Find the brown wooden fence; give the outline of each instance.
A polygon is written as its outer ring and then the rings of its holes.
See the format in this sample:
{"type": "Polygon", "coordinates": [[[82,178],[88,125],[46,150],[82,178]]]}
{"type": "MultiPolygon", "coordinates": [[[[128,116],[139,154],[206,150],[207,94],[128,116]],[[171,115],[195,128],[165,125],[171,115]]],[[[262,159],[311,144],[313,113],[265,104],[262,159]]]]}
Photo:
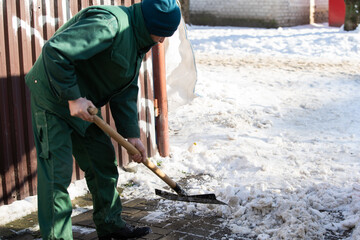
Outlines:
{"type": "MultiPolygon", "coordinates": [[[[72,16],[85,7],[96,5],[123,5],[128,6],[141,0],[0,0],[0,175],[0,205],[9,204],[15,200],[23,199],[28,196],[37,195],[36,151],[34,145],[29,104],[29,92],[24,82],[24,77],[39,55],[44,42],[52,36],[54,32],[72,16]]],[[[141,137],[147,148],[149,157],[156,153],[152,81],[151,54],[147,54],[144,60],[140,75],[140,81],[139,116],[141,131],[141,137]]],[[[120,165],[126,164],[129,160],[126,151],[113,142],[120,165]]],[[[114,123],[108,106],[102,108],[103,118],[114,127],[114,123]]],[[[82,172],[74,162],[73,180],[80,179],[84,177],[82,172]]]]}

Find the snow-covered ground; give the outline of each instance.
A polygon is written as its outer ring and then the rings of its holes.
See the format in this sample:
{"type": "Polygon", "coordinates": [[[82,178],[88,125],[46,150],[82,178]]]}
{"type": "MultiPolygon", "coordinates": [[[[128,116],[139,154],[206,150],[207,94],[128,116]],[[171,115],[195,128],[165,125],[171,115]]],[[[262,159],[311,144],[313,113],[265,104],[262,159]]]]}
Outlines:
{"type": "MultiPolygon", "coordinates": [[[[195,92],[197,96],[191,103],[170,111],[169,117],[171,156],[167,158],[156,157],[152,159],[166,173],[176,181],[188,177],[185,188],[189,194],[215,193],[220,201],[228,202],[228,206],[163,201],[154,216],[157,220],[166,219],[169,209],[176,208],[179,214],[214,215],[222,217],[223,223],[233,231],[234,237],[248,237],[254,239],[323,239],[331,232],[340,234],[344,231],[352,229],[350,239],[360,239],[360,71],[360,29],[350,32],[324,25],[310,25],[289,28],[267,29],[189,26],[188,32],[196,57],[198,76],[195,92]],[[194,179],[195,174],[202,177],[194,179]]],[[[154,188],[166,187],[164,183],[143,166],[139,164],[137,173],[121,172],[119,184],[126,184],[131,181],[134,186],[123,191],[123,197],[129,199],[138,197],[155,198],[154,188]]],[[[33,198],[0,207],[0,220],[20,217],[23,212],[19,213],[14,210],[25,206],[24,201],[35,209],[33,198]]],[[[81,181],[69,188],[72,196],[83,194],[87,187],[81,181]]]]}

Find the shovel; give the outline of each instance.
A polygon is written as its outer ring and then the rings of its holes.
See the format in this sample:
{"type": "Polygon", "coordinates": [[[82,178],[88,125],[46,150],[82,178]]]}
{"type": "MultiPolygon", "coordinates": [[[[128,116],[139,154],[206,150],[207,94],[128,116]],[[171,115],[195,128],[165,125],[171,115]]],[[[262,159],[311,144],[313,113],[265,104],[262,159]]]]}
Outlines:
{"type": "MultiPolygon", "coordinates": [[[[155,189],[155,194],[162,197],[166,199],[178,201],[192,202],[210,204],[216,204],[227,205],[227,204],[216,199],[215,194],[190,195],[187,195],[185,191],[174,181],[165,174],[157,166],[147,159],[142,163],[167,184],[177,193],[177,195],[172,193],[161,190],[155,189]]],[[[140,154],[140,153],[134,146],[125,139],[116,131],[108,124],[102,119],[96,115],[99,109],[90,107],[88,111],[94,118],[94,123],[127,150],[131,155],[140,154]]]]}

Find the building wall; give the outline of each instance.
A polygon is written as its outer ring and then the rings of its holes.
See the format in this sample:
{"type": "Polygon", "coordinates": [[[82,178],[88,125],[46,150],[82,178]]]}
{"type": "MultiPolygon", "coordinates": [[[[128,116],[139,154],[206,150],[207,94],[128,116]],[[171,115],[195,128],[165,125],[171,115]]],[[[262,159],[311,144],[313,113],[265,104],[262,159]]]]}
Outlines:
{"type": "Polygon", "coordinates": [[[329,0],[316,0],[315,3],[315,10],[314,19],[316,23],[319,23],[328,22],[328,16],[329,4],[329,0]]]}
{"type": "MultiPolygon", "coordinates": [[[[190,23],[204,25],[223,25],[242,26],[269,27],[290,26],[306,24],[310,24],[310,0],[259,0],[255,1],[237,0],[218,1],[214,0],[190,0],[190,23]]],[[[327,7],[326,0],[313,0],[314,3],[318,5],[316,9],[327,12],[327,7]]]]}

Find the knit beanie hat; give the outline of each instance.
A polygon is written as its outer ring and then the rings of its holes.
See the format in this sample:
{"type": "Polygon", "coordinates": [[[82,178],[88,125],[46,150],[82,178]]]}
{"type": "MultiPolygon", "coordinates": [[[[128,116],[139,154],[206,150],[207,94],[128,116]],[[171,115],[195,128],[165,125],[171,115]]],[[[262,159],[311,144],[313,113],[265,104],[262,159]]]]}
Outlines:
{"type": "Polygon", "coordinates": [[[167,37],[172,36],[175,31],[176,31],[181,19],[181,12],[178,5],[177,6],[176,0],[142,0],[141,5],[142,11],[146,26],[150,34],[162,37],[167,37]]]}

